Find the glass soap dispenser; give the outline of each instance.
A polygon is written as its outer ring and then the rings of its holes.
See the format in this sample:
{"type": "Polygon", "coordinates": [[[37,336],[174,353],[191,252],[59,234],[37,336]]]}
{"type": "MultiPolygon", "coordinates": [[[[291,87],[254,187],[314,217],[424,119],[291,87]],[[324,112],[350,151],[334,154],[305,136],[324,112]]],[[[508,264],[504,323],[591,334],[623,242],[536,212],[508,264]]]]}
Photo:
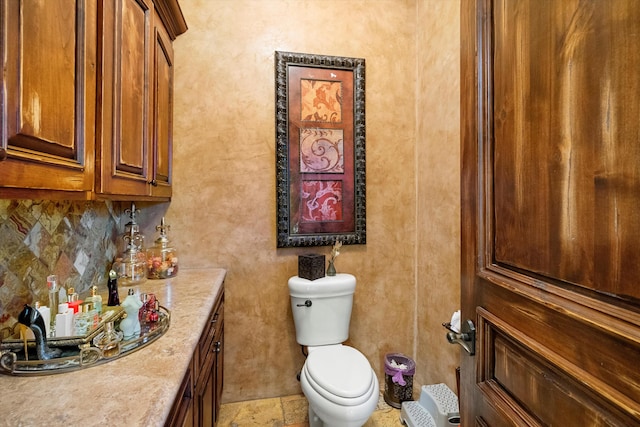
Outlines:
{"type": "Polygon", "coordinates": [[[171,226],[165,224],[164,216],[159,226],[156,227],[160,234],[154,245],[147,250],[147,270],[149,279],[164,279],[174,277],[178,274],[178,256],[176,250],[170,245],[167,233],[171,226]]]}
{"type": "Polygon", "coordinates": [[[117,273],[118,279],[119,286],[130,286],[140,284],[146,281],[147,275],[146,253],[142,250],[144,242],[144,236],[140,233],[138,224],[136,223],[135,218],[138,211],[135,207],[135,203],[132,203],[132,208],[124,211],[130,215],[130,222],[125,225],[125,232],[122,238],[125,243],[123,252],[121,256],[117,258],[113,265],[113,269],[117,273]]]}

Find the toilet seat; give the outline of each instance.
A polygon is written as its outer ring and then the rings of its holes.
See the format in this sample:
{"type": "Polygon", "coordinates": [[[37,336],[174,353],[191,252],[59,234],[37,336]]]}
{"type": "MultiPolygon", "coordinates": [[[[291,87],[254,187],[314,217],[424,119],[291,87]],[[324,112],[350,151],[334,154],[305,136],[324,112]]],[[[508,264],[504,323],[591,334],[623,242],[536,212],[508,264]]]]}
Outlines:
{"type": "Polygon", "coordinates": [[[375,382],[374,373],[366,357],[356,349],[346,346],[338,345],[317,348],[310,352],[308,356],[302,372],[305,376],[308,383],[315,391],[326,399],[342,406],[355,406],[360,405],[368,401],[375,390],[375,382]]]}

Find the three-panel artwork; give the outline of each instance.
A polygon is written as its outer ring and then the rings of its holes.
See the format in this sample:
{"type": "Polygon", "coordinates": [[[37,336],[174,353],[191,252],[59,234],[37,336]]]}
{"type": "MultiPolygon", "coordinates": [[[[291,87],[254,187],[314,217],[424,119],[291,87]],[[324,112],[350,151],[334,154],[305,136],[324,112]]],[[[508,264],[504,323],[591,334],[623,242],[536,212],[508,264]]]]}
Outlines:
{"type": "Polygon", "coordinates": [[[325,56],[283,52],[276,52],[276,154],[278,247],[329,245],[337,241],[347,244],[366,244],[365,199],[365,162],[364,59],[325,56]]]}

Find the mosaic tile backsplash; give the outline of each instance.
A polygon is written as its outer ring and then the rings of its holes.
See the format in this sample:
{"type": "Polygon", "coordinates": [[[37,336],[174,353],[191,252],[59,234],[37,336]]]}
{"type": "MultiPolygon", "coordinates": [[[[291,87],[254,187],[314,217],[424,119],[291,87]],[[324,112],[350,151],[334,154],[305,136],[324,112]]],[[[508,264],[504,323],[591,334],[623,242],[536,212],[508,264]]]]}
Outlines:
{"type": "Polygon", "coordinates": [[[25,303],[34,304],[37,300],[47,305],[48,299],[46,276],[56,274],[60,283],[66,287],[74,287],[81,297],[88,295],[91,285],[97,285],[101,293],[105,293],[108,270],[118,251],[116,243],[119,232],[121,210],[118,203],[104,202],[29,200],[0,200],[0,328],[13,325],[25,303]]]}

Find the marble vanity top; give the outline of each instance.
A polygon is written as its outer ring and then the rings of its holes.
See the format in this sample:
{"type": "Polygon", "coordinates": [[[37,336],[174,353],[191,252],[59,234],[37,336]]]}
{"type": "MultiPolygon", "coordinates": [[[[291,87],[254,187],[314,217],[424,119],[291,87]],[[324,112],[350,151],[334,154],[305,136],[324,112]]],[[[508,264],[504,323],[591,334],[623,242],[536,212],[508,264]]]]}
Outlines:
{"type": "MultiPolygon", "coordinates": [[[[153,344],[124,357],[105,364],[67,373],[32,377],[0,376],[1,393],[0,404],[0,426],[96,426],[100,425],[161,426],[169,414],[179,387],[226,274],[225,269],[181,269],[176,278],[161,280],[147,280],[144,284],[133,287],[143,293],[154,293],[162,305],[171,311],[171,324],[169,330],[153,344]]],[[[127,295],[128,288],[120,287],[119,291],[121,298],[127,295]]]]}

